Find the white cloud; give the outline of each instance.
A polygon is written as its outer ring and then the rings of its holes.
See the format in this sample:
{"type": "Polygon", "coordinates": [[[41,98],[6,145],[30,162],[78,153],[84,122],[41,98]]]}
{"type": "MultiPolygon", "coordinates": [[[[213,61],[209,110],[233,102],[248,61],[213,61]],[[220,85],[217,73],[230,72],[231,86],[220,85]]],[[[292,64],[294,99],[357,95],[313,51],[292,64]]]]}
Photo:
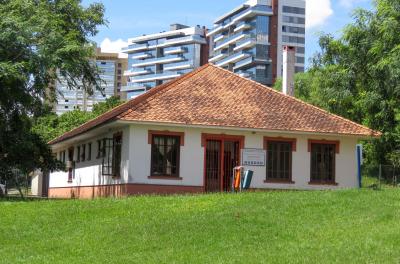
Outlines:
{"type": "Polygon", "coordinates": [[[367,2],[369,0],[340,0],[339,2],[341,6],[342,6],[348,9],[353,8],[354,6],[363,2],[367,2]]]}
{"type": "Polygon", "coordinates": [[[110,40],[109,38],[105,38],[101,43],[100,45],[102,52],[119,53],[120,53],[120,56],[125,57],[128,55],[121,53],[121,49],[128,46],[128,42],[126,42],[121,39],[119,39],[115,41],[110,40]]]}
{"type": "MultiPolygon", "coordinates": [[[[317,27],[323,25],[325,22],[334,12],[332,8],[331,1],[329,0],[306,0],[306,8],[307,12],[306,17],[306,27],[309,28],[317,27]]],[[[343,1],[347,1],[345,0],[340,0],[343,1]]]]}

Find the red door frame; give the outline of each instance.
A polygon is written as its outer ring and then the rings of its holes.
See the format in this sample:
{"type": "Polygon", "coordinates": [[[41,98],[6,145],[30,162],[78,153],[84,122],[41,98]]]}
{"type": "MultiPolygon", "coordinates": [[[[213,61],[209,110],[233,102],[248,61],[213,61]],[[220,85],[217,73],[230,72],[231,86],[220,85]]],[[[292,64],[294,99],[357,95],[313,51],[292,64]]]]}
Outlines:
{"type": "Polygon", "coordinates": [[[241,158],[240,151],[244,148],[244,144],[245,136],[236,135],[216,134],[212,134],[202,133],[202,137],[201,144],[203,148],[204,146],[204,158],[203,171],[204,169],[203,178],[203,192],[206,192],[206,162],[207,140],[216,140],[221,142],[220,166],[221,175],[220,176],[220,192],[223,192],[224,168],[224,146],[225,141],[238,141],[239,143],[239,163],[241,162],[241,158]]]}

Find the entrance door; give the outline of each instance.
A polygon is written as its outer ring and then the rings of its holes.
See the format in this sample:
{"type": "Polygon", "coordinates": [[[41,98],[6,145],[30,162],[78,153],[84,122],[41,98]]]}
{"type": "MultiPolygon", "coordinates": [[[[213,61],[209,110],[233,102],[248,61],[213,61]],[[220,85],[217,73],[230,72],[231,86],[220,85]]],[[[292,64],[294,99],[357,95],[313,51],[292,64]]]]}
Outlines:
{"type": "Polygon", "coordinates": [[[224,144],[224,161],[223,182],[223,192],[227,192],[231,191],[231,181],[234,167],[239,166],[239,141],[225,141],[224,144]]]}
{"type": "Polygon", "coordinates": [[[221,154],[222,142],[218,140],[207,140],[206,145],[206,164],[205,168],[206,172],[206,192],[219,192],[221,188],[220,184],[221,166],[221,154]]]}
{"type": "Polygon", "coordinates": [[[207,139],[205,143],[205,192],[229,192],[231,189],[231,179],[234,167],[240,165],[240,158],[239,154],[240,148],[240,140],[232,139],[226,139],[224,138],[218,139],[211,138],[213,139],[207,139]]]}

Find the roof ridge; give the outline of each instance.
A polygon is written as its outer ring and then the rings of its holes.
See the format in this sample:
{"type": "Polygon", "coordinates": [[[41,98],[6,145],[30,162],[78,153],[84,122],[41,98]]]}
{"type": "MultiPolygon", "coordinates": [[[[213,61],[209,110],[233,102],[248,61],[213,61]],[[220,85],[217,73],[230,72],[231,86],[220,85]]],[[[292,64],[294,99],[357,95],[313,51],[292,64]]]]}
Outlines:
{"type": "Polygon", "coordinates": [[[217,66],[213,64],[209,64],[214,67],[222,70],[232,75],[255,84],[263,89],[267,88],[268,89],[273,92],[292,100],[299,102],[304,105],[311,107],[319,111],[327,114],[344,121],[352,123],[354,125],[372,132],[372,134],[376,135],[381,135],[382,133],[378,131],[376,131],[363,125],[357,123],[351,120],[335,114],[331,113],[330,112],[319,107],[313,105],[309,103],[303,101],[295,97],[287,95],[274,89],[273,88],[255,81],[244,77],[230,71],[221,67],[217,66]]]}
{"type": "Polygon", "coordinates": [[[64,140],[68,139],[70,134],[89,124],[94,123],[98,120],[100,120],[104,117],[108,115],[113,114],[112,116],[108,117],[101,122],[97,124],[93,124],[93,126],[89,128],[79,132],[77,134],[70,136],[72,137],[95,128],[100,125],[111,120],[129,110],[136,105],[138,105],[145,100],[164,90],[174,84],[179,83],[185,80],[195,74],[205,69],[211,65],[208,63],[196,69],[173,80],[169,82],[155,87],[151,89],[147,92],[118,106],[98,116],[91,119],[79,126],[74,128],[55,138],[48,142],[48,144],[54,144],[64,140]]]}

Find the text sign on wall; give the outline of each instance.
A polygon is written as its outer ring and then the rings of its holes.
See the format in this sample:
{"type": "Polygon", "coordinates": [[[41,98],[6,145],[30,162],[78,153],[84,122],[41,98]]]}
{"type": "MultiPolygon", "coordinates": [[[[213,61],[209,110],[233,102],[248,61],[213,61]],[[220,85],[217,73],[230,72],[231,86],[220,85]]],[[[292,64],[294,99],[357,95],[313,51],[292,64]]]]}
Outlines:
{"type": "Polygon", "coordinates": [[[266,166],[266,151],[263,149],[242,149],[242,165],[245,166],[266,166]]]}

